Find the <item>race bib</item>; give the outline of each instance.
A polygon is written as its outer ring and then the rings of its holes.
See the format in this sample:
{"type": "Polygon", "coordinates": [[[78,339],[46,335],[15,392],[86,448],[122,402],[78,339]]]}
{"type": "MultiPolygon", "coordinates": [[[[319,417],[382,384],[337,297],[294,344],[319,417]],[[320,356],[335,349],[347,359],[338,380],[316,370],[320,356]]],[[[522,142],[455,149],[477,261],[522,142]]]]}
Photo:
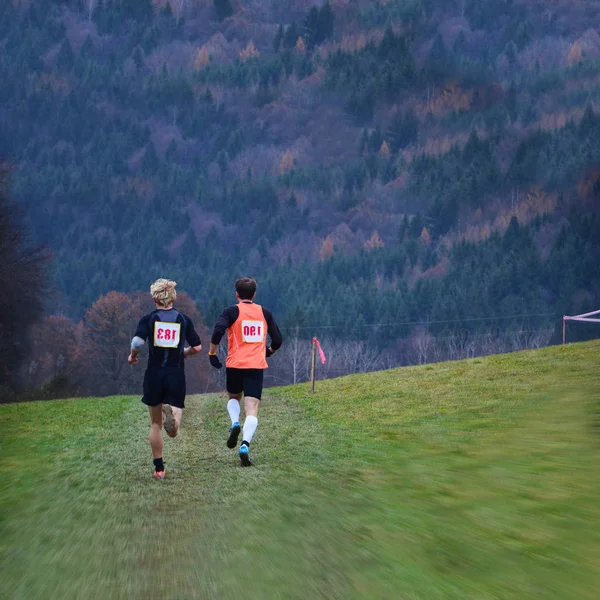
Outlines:
{"type": "Polygon", "coordinates": [[[180,323],[169,323],[156,321],[154,329],[154,347],[171,348],[177,348],[180,341],[180,323]]]}
{"type": "Polygon", "coordinates": [[[244,342],[251,343],[259,343],[263,341],[265,333],[264,330],[264,323],[261,321],[256,321],[242,320],[242,338],[244,342]]]}

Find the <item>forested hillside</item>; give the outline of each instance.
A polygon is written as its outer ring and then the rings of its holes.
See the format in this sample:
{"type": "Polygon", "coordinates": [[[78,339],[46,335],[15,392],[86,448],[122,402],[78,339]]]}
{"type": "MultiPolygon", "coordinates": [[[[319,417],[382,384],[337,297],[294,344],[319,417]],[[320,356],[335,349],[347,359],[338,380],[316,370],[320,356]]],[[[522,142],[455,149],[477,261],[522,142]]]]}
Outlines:
{"type": "Polygon", "coordinates": [[[49,310],[77,320],[105,292],[145,290],[158,275],[173,278],[196,302],[209,325],[223,303],[232,301],[232,280],[246,274],[258,278],[260,301],[271,307],[287,329],[354,339],[368,337],[390,347],[424,325],[428,335],[494,335],[507,330],[549,331],[561,316],[600,307],[600,2],[596,0],[405,0],[308,2],[303,0],[12,0],[0,6],[0,154],[13,164],[12,189],[38,242],[54,249],[54,280],[60,293],[49,310]]]}

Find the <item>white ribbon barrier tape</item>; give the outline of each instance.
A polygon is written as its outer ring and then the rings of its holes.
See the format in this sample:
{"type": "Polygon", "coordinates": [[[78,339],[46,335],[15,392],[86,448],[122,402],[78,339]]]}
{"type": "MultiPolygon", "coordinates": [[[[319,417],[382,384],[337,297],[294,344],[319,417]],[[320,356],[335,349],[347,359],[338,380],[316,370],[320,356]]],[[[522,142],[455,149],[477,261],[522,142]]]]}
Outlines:
{"type": "MultiPolygon", "coordinates": [[[[563,317],[566,319],[578,319],[586,317],[590,317],[593,315],[600,315],[600,310],[596,310],[590,313],[586,313],[582,315],[575,315],[571,317],[563,317]]],[[[598,319],[590,319],[590,321],[594,321],[598,319]]]]}
{"type": "Polygon", "coordinates": [[[596,319],[580,317],[581,316],[571,317],[566,316],[562,318],[565,320],[577,321],[584,322],[596,322],[600,323],[600,319],[596,319]]]}

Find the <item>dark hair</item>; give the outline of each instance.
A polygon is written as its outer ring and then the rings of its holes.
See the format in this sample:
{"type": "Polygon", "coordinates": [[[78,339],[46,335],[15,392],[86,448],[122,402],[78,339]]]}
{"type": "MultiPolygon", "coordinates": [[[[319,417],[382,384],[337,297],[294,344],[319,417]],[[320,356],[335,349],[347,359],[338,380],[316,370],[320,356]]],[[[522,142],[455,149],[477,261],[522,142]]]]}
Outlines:
{"type": "Polygon", "coordinates": [[[254,296],[256,292],[257,286],[256,281],[251,278],[246,277],[238,279],[235,283],[235,288],[239,296],[243,300],[251,300],[254,296]]]}

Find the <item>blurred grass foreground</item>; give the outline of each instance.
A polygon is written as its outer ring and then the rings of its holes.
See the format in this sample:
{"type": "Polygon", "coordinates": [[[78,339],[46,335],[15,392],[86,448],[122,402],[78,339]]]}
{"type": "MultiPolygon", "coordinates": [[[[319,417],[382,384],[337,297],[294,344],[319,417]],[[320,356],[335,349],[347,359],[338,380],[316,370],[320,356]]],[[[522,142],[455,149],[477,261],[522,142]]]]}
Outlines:
{"type": "Polygon", "coordinates": [[[137,397],[93,398],[0,406],[0,597],[4,599],[136,598],[253,598],[528,599],[598,599],[600,593],[600,341],[415,367],[318,382],[314,396],[307,384],[267,390],[252,448],[254,469],[240,469],[237,454],[224,446],[229,424],[223,395],[189,397],[179,438],[165,441],[166,480],[153,481],[146,410],[137,397]]]}

